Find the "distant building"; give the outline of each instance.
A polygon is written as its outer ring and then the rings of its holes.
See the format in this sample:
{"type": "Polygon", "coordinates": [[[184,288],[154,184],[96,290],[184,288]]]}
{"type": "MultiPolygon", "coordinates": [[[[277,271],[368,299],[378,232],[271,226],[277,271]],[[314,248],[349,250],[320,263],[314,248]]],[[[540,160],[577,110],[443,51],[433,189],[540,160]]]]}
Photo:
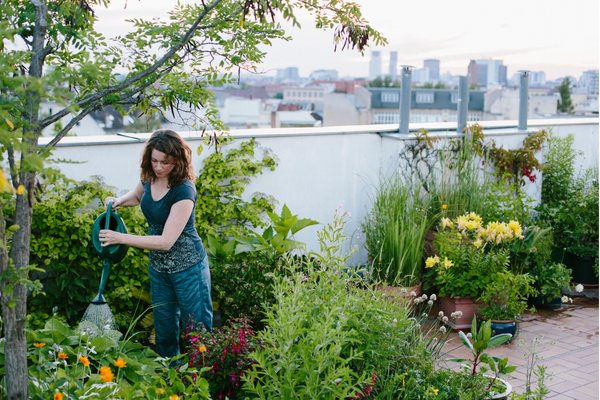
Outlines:
{"type": "Polygon", "coordinates": [[[546,76],[545,72],[541,71],[531,71],[529,74],[529,86],[545,85],[546,83],[546,76]]]}
{"type": "Polygon", "coordinates": [[[470,62],[468,66],[468,81],[469,85],[474,84],[478,84],[478,66],[476,61],[474,60],[470,60],[470,62]]]}
{"type": "Polygon", "coordinates": [[[282,69],[278,69],[277,72],[277,79],[281,81],[281,80],[286,81],[295,81],[299,80],[299,76],[298,69],[297,67],[287,67],[289,68],[282,69]]]}
{"type": "Polygon", "coordinates": [[[582,76],[579,80],[579,86],[586,87],[588,95],[599,95],[599,70],[589,70],[584,72],[583,72],[582,76]]]}
{"type": "Polygon", "coordinates": [[[391,53],[390,51],[389,71],[389,75],[392,79],[392,81],[396,80],[397,76],[397,58],[398,54],[396,51],[392,51],[391,53]]]}
{"type": "Polygon", "coordinates": [[[481,59],[476,61],[478,66],[478,83],[486,86],[490,85],[505,84],[507,83],[507,69],[503,64],[502,60],[485,59],[481,59]],[[483,72],[485,65],[485,75],[483,72]]]}
{"type": "MultiPolygon", "coordinates": [[[[123,127],[123,119],[118,111],[116,117],[111,114],[107,114],[97,118],[92,115],[87,115],[76,124],[69,133],[70,135],[83,136],[94,136],[105,135],[107,127],[112,128],[114,124],[123,127]]],[[[43,117],[51,115],[63,109],[65,107],[56,103],[44,102],[40,104],[40,115],[43,117]]],[[[54,131],[55,123],[43,129],[42,136],[53,136],[57,133],[54,131]]],[[[70,121],[73,117],[70,113],[59,120],[64,128],[70,121]]]]}
{"type": "Polygon", "coordinates": [[[477,84],[481,86],[486,87],[488,78],[487,79],[488,69],[488,65],[486,64],[479,64],[478,62],[477,66],[478,72],[478,77],[477,84]]]}
{"type": "Polygon", "coordinates": [[[312,80],[332,80],[334,81],[338,79],[338,71],[336,70],[327,70],[321,69],[323,70],[317,70],[312,72],[310,76],[311,81],[312,80]]]}
{"type": "Polygon", "coordinates": [[[371,56],[371,58],[369,66],[369,79],[372,80],[382,75],[382,67],[381,52],[379,51],[372,51],[371,56]]]}
{"type": "MultiPolygon", "coordinates": [[[[485,97],[484,120],[517,120],[519,116],[519,90],[510,90],[505,88],[492,90],[485,93],[485,97]]],[[[530,95],[528,103],[528,119],[536,119],[550,117],[557,114],[557,105],[558,97],[546,95],[530,95]]]]}
{"type": "Polygon", "coordinates": [[[361,86],[355,86],[351,93],[335,92],[329,93],[325,93],[324,98],[323,121],[323,126],[336,126],[359,125],[372,124],[371,109],[371,93],[365,88],[361,86]]]}
{"type": "MultiPolygon", "coordinates": [[[[458,91],[447,89],[412,89],[411,94],[411,102],[410,123],[441,122],[457,122],[457,109],[458,91]]],[[[399,109],[400,89],[380,88],[367,88],[371,94],[372,123],[377,124],[399,123],[399,109]]],[[[468,110],[467,117],[468,121],[477,121],[482,120],[484,108],[484,90],[470,90],[469,95],[468,110]]]]}
{"type": "Polygon", "coordinates": [[[436,82],[440,80],[440,60],[434,59],[426,59],[428,60],[424,60],[424,68],[427,68],[429,71],[429,81],[436,81],[436,82]]]}
{"type": "Polygon", "coordinates": [[[423,68],[421,69],[413,69],[411,79],[413,83],[423,84],[431,81],[430,76],[430,70],[427,68],[423,68]]]}

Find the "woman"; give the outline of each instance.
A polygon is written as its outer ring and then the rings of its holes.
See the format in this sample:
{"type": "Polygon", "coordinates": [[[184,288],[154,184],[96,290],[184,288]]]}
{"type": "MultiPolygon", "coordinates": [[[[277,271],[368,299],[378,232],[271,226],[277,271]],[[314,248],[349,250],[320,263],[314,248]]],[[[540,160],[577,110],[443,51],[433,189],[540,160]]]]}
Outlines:
{"type": "Polygon", "coordinates": [[[157,130],[152,134],[144,149],[141,162],[141,180],[134,190],[118,198],[110,197],[105,198],[105,207],[113,200],[113,208],[139,206],[148,222],[149,236],[138,236],[107,230],[100,230],[100,240],[103,246],[122,244],[149,250],[149,270],[154,317],[157,353],[164,357],[172,357],[179,354],[179,321],[186,327],[194,324],[212,331],[212,305],[210,289],[210,274],[207,255],[194,223],[194,211],[197,195],[193,179],[193,167],[191,163],[191,149],[176,132],[169,130],[157,130]]]}

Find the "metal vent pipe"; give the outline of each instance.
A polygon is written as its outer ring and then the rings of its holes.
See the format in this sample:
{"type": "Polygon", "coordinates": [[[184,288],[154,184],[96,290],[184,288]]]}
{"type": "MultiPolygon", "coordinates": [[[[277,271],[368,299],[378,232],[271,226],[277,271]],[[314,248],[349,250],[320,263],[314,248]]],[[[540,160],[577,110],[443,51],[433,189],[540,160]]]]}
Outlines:
{"type": "Polygon", "coordinates": [[[526,130],[527,128],[528,100],[528,86],[529,72],[531,71],[525,70],[519,70],[520,73],[519,102],[518,130],[526,130]]]}
{"type": "Polygon", "coordinates": [[[457,105],[457,133],[461,133],[465,129],[467,125],[467,118],[469,97],[468,92],[468,83],[467,76],[459,76],[458,94],[457,105]]]}
{"type": "Polygon", "coordinates": [[[414,67],[407,65],[402,65],[401,78],[400,108],[399,113],[399,134],[408,134],[409,132],[410,109],[411,97],[412,69],[414,67]]]}

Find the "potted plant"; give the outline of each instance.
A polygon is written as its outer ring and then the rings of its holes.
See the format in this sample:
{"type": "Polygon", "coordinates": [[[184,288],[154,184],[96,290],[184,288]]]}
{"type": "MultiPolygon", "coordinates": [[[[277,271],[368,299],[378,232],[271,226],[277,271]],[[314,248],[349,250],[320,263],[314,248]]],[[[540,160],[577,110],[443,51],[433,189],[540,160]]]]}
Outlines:
{"type": "Polygon", "coordinates": [[[421,281],[421,266],[425,235],[429,227],[427,215],[427,205],[419,199],[419,192],[418,185],[414,185],[397,173],[389,178],[382,178],[374,199],[373,206],[361,226],[366,237],[365,242],[371,264],[369,274],[372,280],[379,285],[380,289],[400,293],[400,288],[406,288],[408,292],[413,291],[420,295],[421,281]]]}
{"type": "MultiPolygon", "coordinates": [[[[479,299],[483,304],[478,310],[481,318],[491,321],[492,335],[504,333],[510,333],[514,339],[517,329],[517,322],[520,316],[527,308],[528,297],[536,296],[538,292],[533,286],[534,280],[526,274],[516,275],[509,271],[497,273],[494,277],[491,284],[489,284],[479,299]]],[[[536,312],[533,306],[529,311],[536,312]]]]}
{"type": "Polygon", "coordinates": [[[531,270],[531,276],[535,281],[534,286],[539,293],[533,300],[534,304],[549,307],[560,307],[562,303],[561,299],[562,295],[562,290],[571,286],[571,270],[563,264],[551,261],[545,264],[536,264],[531,270]]]}
{"type": "Polygon", "coordinates": [[[518,221],[502,222],[491,222],[484,226],[479,216],[473,213],[450,220],[443,217],[440,230],[434,241],[439,253],[435,256],[429,257],[426,261],[426,268],[431,268],[430,279],[438,288],[442,303],[442,309],[447,316],[456,311],[462,311],[462,317],[457,320],[453,328],[457,330],[469,328],[470,322],[477,311],[477,305],[476,301],[493,281],[498,273],[506,271],[509,263],[509,247],[516,241],[523,239],[522,228],[518,221]]]}
{"type": "Polygon", "coordinates": [[[484,322],[477,330],[477,318],[473,317],[470,327],[471,331],[468,335],[459,330],[459,336],[463,344],[472,354],[472,359],[454,358],[448,359],[445,361],[460,362],[464,372],[470,375],[471,379],[478,383],[478,391],[482,391],[481,398],[504,399],[512,392],[512,387],[508,382],[500,377],[512,373],[517,367],[508,364],[508,358],[501,359],[497,357],[489,356],[485,351],[490,348],[497,346],[511,339],[511,334],[501,334],[496,336],[492,336],[491,320],[484,322]]]}

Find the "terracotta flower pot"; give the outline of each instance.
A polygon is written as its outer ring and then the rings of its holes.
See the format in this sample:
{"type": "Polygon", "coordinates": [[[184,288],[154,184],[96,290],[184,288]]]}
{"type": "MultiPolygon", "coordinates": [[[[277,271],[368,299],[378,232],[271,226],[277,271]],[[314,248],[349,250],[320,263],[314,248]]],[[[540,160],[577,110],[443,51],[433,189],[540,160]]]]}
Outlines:
{"type": "Polygon", "coordinates": [[[387,297],[395,299],[400,303],[409,299],[414,298],[409,294],[414,291],[416,295],[415,297],[420,297],[422,290],[422,283],[417,284],[419,285],[408,287],[396,287],[384,285],[377,285],[376,289],[385,293],[387,297]],[[402,289],[406,289],[404,294],[402,289]]]}
{"type": "Polygon", "coordinates": [[[441,303],[443,314],[449,318],[448,324],[454,331],[463,330],[461,331],[470,330],[472,321],[474,316],[478,316],[477,307],[482,305],[482,303],[477,301],[469,296],[456,296],[452,297],[441,297],[441,303]],[[461,311],[462,315],[460,318],[452,320],[451,318],[451,314],[457,311],[461,311]]]}

